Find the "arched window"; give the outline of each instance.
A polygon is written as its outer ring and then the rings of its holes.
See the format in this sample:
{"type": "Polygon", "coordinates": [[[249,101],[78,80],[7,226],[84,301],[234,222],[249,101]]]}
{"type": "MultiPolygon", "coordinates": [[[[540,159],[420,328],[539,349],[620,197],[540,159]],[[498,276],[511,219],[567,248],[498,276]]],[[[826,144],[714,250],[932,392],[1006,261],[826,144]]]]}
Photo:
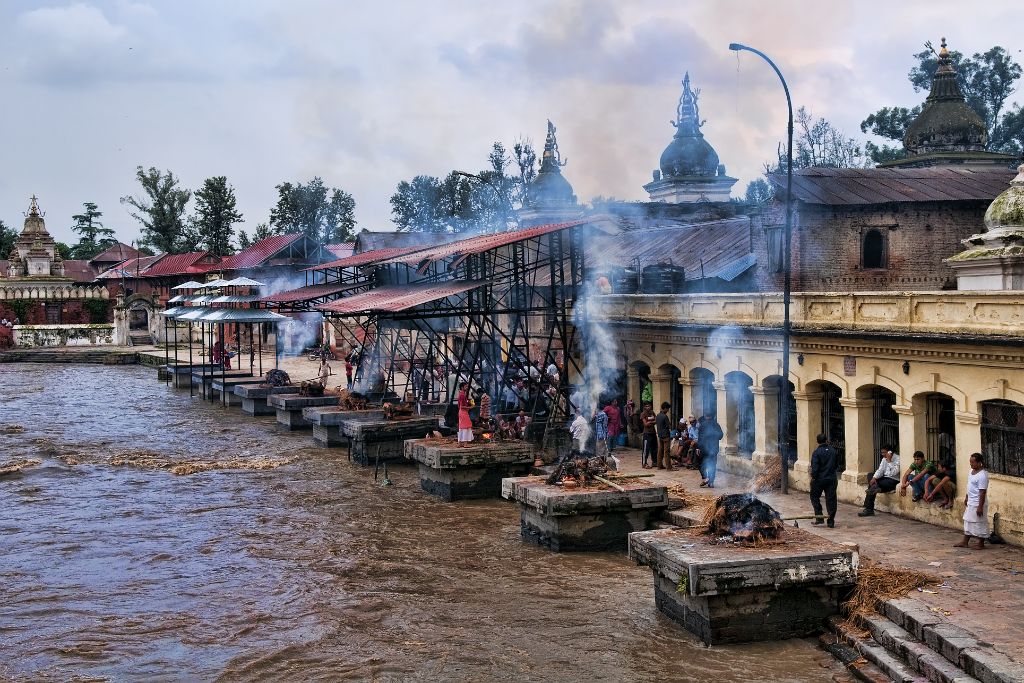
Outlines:
{"type": "Polygon", "coordinates": [[[981,433],[982,451],[986,456],[986,465],[990,472],[1024,478],[1024,406],[1011,401],[999,400],[981,402],[982,424],[981,433]]]}
{"type": "Polygon", "coordinates": [[[864,234],[863,243],[862,256],[863,268],[868,269],[878,269],[886,267],[885,250],[885,239],[881,231],[875,229],[871,229],[864,234]]]}

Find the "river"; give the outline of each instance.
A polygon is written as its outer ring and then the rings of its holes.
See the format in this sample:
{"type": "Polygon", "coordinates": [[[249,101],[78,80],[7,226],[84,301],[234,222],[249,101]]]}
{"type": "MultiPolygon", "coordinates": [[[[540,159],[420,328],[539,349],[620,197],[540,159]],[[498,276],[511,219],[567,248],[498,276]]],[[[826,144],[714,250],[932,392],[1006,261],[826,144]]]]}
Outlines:
{"type": "Polygon", "coordinates": [[[392,468],[389,488],[375,483],[372,470],[348,463],[344,450],[314,448],[309,432],[278,433],[271,418],[251,419],[236,408],[224,409],[157,382],[152,368],[0,364],[0,460],[31,458],[41,463],[0,479],[0,652],[0,677],[16,680],[144,680],[605,681],[848,681],[838,665],[809,639],[708,649],[655,610],[651,571],[613,553],[557,554],[525,544],[520,537],[517,507],[502,500],[444,503],[421,492],[414,467],[392,468]],[[233,467],[179,475],[169,471],[175,463],[201,470],[213,461],[233,467]]]}

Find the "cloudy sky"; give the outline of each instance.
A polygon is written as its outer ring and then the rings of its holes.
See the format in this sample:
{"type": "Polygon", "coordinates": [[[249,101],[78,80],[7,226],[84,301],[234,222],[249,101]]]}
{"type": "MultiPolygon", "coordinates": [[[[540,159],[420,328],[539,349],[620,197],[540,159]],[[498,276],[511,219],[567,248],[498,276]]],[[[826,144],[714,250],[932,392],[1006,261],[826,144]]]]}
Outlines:
{"type": "Polygon", "coordinates": [[[194,0],[62,2],[0,1],[0,159],[0,219],[20,229],[30,194],[38,194],[52,235],[70,243],[70,216],[93,200],[124,242],[137,238],[138,229],[118,198],[136,191],[135,166],[171,169],[189,189],[213,175],[225,175],[234,186],[249,229],[266,219],[280,181],[305,181],[316,175],[354,194],[360,228],[391,230],[389,199],[397,182],[417,174],[481,169],[492,141],[527,137],[542,143],[546,117],[557,123],[568,178],[583,201],[599,195],[638,200],[673,132],[670,125],[686,69],[701,94],[704,131],[742,190],[772,154],[785,129],[785,104],[774,74],[753,55],[728,52],[728,42],[743,42],[769,53],[783,69],[796,101],[860,138],[859,121],[882,105],[921,102],[906,80],[914,51],[946,34],[950,47],[969,54],[1002,44],[1024,63],[1019,0],[964,3],[952,0],[824,2],[718,0],[645,2],[519,0],[502,4],[463,0],[364,2],[321,0],[214,2],[194,0]]]}

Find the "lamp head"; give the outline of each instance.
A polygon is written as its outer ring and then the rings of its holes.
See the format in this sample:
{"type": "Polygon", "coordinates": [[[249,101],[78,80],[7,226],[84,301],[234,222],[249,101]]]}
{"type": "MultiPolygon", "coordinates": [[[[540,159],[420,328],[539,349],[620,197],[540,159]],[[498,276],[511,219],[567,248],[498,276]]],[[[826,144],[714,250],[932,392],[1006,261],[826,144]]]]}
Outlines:
{"type": "Polygon", "coordinates": [[[734,51],[738,51],[743,49],[747,46],[737,43],[730,43],[728,47],[730,50],[734,51]]]}

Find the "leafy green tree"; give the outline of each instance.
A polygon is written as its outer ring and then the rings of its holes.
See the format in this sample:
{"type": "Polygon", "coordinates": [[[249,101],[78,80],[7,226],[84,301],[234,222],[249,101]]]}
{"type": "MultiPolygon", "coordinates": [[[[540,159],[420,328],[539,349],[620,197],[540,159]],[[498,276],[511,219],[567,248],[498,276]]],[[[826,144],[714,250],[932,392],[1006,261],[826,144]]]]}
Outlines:
{"type": "Polygon", "coordinates": [[[73,258],[89,260],[116,243],[115,230],[105,227],[99,219],[103,214],[98,209],[96,204],[92,202],[83,202],[84,209],[83,213],[72,216],[74,223],[70,228],[80,236],[78,243],[72,247],[73,258]]]}
{"type": "MultiPolygon", "coordinates": [[[[950,51],[950,60],[957,73],[957,81],[968,105],[975,110],[986,124],[989,136],[988,150],[1020,155],[1024,148],[1024,109],[1019,105],[1007,105],[1023,69],[1003,47],[995,46],[983,53],[976,53],[969,58],[957,51],[950,51]]],[[[861,131],[901,143],[897,146],[869,144],[869,150],[876,163],[907,155],[901,144],[907,128],[922,108],[917,106],[910,109],[902,107],[885,107],[870,115],[861,124],[861,131]]],[[[930,42],[925,44],[926,49],[914,55],[917,62],[907,75],[916,92],[928,92],[939,61],[930,42]]]]}
{"type": "Polygon", "coordinates": [[[194,219],[195,229],[202,247],[216,256],[225,256],[233,252],[232,241],[234,234],[234,224],[243,220],[243,216],[237,210],[234,188],[228,184],[225,176],[216,176],[205,180],[202,187],[195,192],[196,206],[194,219]]]}
{"type": "MultiPolygon", "coordinates": [[[[13,249],[18,237],[18,232],[8,226],[0,219],[0,258],[6,259],[13,249]]],[[[0,275],[6,275],[6,273],[0,273],[0,275]]]]}
{"type": "MultiPolygon", "coordinates": [[[[870,161],[865,152],[854,138],[848,137],[824,118],[816,118],[801,105],[796,114],[794,123],[793,156],[793,169],[812,167],[849,168],[862,168],[868,165],[870,161]]],[[[787,163],[785,143],[778,143],[776,162],[764,164],[765,174],[784,173],[787,163]]]]}
{"type": "Polygon", "coordinates": [[[770,183],[765,178],[758,178],[748,184],[745,193],[745,202],[751,205],[759,205],[767,203],[774,197],[774,192],[770,183]]]}
{"type": "Polygon", "coordinates": [[[55,242],[55,250],[58,255],[64,260],[68,260],[73,258],[73,251],[71,247],[65,243],[61,242],[55,242]]]}
{"type": "Polygon", "coordinates": [[[284,182],[276,187],[279,195],[277,204],[271,210],[269,227],[271,234],[304,233],[312,239],[322,244],[350,241],[354,236],[356,222],[354,216],[355,202],[351,194],[337,188],[328,188],[320,177],[315,177],[307,183],[284,182]]]}
{"type": "Polygon", "coordinates": [[[136,175],[144,193],[143,197],[125,196],[120,199],[121,203],[130,207],[129,212],[142,226],[142,244],[150,246],[159,252],[170,253],[178,253],[187,249],[194,240],[194,236],[186,234],[185,211],[192,194],[190,190],[178,188],[178,180],[171,171],[163,172],[151,166],[147,171],[139,165],[136,175]]]}
{"type": "Polygon", "coordinates": [[[243,250],[248,248],[254,244],[273,235],[274,234],[267,223],[258,223],[251,238],[244,230],[238,230],[238,243],[239,249],[243,250]]]}

